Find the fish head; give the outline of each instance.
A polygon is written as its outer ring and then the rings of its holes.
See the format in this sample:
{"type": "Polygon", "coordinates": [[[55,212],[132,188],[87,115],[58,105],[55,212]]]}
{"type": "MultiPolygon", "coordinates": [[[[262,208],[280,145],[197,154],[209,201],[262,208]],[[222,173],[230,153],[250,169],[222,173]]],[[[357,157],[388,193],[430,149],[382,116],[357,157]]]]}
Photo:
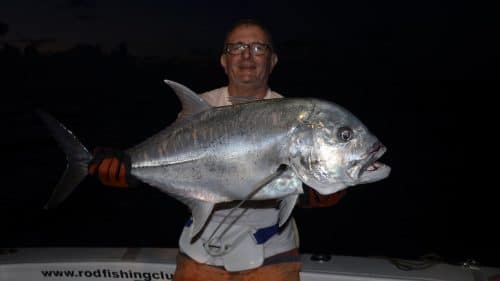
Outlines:
{"type": "Polygon", "coordinates": [[[390,167],[377,161],[386,151],[386,147],[351,113],[338,105],[326,102],[317,101],[312,111],[294,131],[290,148],[290,164],[303,182],[321,194],[331,194],[350,186],[378,181],[387,177],[390,172],[390,167]]]}

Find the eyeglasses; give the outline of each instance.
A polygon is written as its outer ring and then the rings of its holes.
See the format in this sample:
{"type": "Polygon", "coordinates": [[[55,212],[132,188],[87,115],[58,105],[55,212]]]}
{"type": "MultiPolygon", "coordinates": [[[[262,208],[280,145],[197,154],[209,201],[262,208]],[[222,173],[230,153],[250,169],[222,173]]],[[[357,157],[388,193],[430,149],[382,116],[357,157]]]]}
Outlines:
{"type": "Polygon", "coordinates": [[[248,43],[237,42],[239,43],[226,43],[224,47],[224,53],[234,55],[239,55],[243,53],[245,49],[249,48],[251,54],[254,55],[261,55],[265,54],[268,49],[271,49],[271,46],[268,44],[256,42],[248,43]]]}

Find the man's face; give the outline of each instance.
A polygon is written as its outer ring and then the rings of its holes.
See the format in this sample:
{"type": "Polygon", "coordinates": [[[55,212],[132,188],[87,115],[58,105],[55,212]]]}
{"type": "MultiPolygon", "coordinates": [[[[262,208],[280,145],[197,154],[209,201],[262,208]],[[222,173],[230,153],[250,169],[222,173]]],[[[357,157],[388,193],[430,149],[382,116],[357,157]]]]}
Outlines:
{"type": "MultiPolygon", "coordinates": [[[[258,86],[258,87],[267,85],[268,78],[277,61],[277,56],[273,53],[271,49],[267,49],[264,54],[254,55],[251,53],[250,48],[245,48],[241,54],[235,54],[223,53],[221,56],[221,64],[225,71],[229,79],[229,82],[233,84],[258,86]]],[[[260,43],[269,44],[265,32],[257,26],[251,25],[244,25],[235,29],[228,37],[226,43],[241,43],[248,44],[256,42],[260,43]]]]}

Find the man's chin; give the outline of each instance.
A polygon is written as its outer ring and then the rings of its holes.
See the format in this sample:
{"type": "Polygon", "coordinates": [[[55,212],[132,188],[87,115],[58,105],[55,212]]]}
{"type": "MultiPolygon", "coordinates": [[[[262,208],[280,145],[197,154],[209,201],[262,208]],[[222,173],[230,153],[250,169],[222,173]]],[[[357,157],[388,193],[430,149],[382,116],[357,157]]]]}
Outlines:
{"type": "Polygon", "coordinates": [[[259,83],[259,80],[254,77],[250,77],[246,76],[248,77],[242,77],[238,79],[239,84],[246,85],[250,85],[254,84],[259,83]]]}

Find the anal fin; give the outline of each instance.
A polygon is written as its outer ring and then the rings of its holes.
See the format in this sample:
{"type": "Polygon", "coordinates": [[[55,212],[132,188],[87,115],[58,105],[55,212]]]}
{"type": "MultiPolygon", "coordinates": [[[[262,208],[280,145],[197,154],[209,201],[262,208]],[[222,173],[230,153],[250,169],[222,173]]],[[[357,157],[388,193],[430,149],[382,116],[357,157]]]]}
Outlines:
{"type": "Polygon", "coordinates": [[[298,199],[299,194],[294,194],[287,196],[281,200],[279,207],[279,227],[280,227],[287,221],[291,214],[295,206],[298,199]]]}
{"type": "Polygon", "coordinates": [[[213,203],[199,200],[192,200],[188,205],[191,210],[193,219],[193,226],[191,234],[191,238],[195,236],[202,230],[211,214],[213,209],[214,205],[213,203]]]}
{"type": "Polygon", "coordinates": [[[188,206],[191,211],[193,222],[192,224],[191,237],[192,238],[198,234],[202,230],[211,214],[214,207],[214,203],[212,202],[204,201],[192,198],[187,197],[177,194],[169,194],[178,200],[188,206]]]}

